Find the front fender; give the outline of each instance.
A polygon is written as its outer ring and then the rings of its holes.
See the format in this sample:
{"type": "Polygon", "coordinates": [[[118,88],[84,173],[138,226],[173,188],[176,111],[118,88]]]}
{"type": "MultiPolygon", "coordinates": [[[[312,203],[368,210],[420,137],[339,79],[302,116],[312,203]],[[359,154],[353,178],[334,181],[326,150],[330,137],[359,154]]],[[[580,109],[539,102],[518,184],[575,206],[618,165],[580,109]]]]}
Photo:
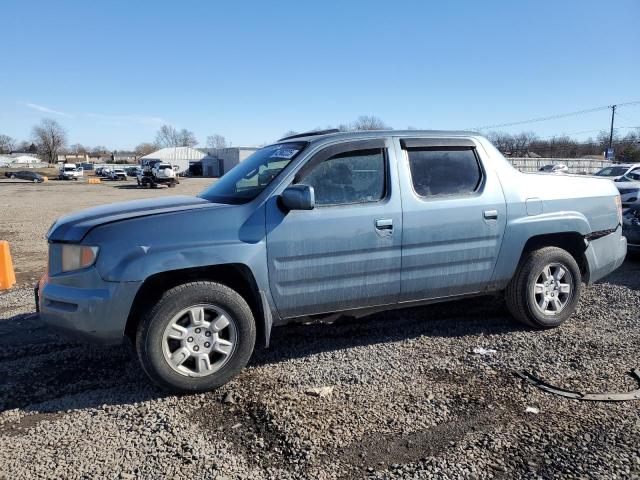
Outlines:
{"type": "Polygon", "coordinates": [[[123,254],[117,262],[107,270],[100,271],[103,278],[108,281],[142,281],[153,275],[164,272],[191,268],[204,267],[232,263],[245,263],[246,258],[242,254],[242,246],[234,242],[226,244],[199,243],[172,245],[148,246],[140,245],[123,254]]]}

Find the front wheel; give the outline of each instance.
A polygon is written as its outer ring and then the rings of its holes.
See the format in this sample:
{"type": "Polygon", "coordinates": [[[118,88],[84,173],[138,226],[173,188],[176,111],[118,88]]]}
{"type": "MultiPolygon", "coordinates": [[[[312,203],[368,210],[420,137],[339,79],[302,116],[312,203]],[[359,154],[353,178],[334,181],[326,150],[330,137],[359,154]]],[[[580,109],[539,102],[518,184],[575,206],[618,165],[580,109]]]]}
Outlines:
{"type": "Polygon", "coordinates": [[[581,289],[581,273],[576,261],[570,253],[560,248],[554,247],[546,247],[528,253],[521,261],[514,276],[507,287],[505,294],[507,306],[512,315],[523,324],[542,329],[557,327],[567,320],[577,307],[581,289]]]}
{"type": "Polygon", "coordinates": [[[256,334],[255,323],[251,310],[246,301],[235,291],[221,284],[203,281],[184,284],[167,291],[158,302],[139,324],[136,337],[136,346],[140,362],[147,375],[160,386],[174,391],[189,392],[202,392],[220,387],[235,377],[248,362],[254,348],[256,334]]]}

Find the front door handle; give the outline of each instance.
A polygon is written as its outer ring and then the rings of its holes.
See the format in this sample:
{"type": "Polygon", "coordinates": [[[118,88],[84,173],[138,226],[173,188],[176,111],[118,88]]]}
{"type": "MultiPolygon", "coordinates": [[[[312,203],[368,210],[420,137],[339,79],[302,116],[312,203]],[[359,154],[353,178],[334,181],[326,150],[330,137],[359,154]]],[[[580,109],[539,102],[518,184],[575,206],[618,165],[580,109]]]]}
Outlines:
{"type": "Polygon", "coordinates": [[[393,230],[393,220],[390,218],[380,218],[375,220],[375,227],[377,231],[380,235],[387,236],[392,234],[393,230]]]}
{"type": "Polygon", "coordinates": [[[483,213],[484,219],[489,220],[496,220],[498,217],[498,211],[496,210],[485,210],[483,213]]]}

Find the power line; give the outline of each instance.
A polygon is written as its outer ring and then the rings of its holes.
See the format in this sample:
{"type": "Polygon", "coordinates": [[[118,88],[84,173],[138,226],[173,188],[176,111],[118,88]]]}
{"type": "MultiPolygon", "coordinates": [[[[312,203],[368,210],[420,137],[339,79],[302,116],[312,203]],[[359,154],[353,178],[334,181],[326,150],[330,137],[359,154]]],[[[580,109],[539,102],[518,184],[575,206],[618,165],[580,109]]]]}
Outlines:
{"type": "MultiPolygon", "coordinates": [[[[614,105],[608,105],[593,108],[553,115],[542,117],[531,118],[531,119],[499,124],[476,127],[475,130],[485,130],[491,128],[498,128],[507,127],[540,122],[558,119],[600,111],[606,110],[614,107],[614,105]]],[[[615,104],[615,107],[620,107],[640,104],[640,100],[636,101],[615,104]]]]}
{"type": "MultiPolygon", "coordinates": [[[[606,130],[601,128],[599,129],[594,129],[578,131],[573,132],[563,133],[559,135],[552,135],[538,138],[542,139],[546,139],[557,138],[564,136],[569,136],[582,134],[589,133],[602,132],[606,132],[606,130]]],[[[640,126],[616,126],[613,130],[626,129],[640,129],[640,126]]]]}

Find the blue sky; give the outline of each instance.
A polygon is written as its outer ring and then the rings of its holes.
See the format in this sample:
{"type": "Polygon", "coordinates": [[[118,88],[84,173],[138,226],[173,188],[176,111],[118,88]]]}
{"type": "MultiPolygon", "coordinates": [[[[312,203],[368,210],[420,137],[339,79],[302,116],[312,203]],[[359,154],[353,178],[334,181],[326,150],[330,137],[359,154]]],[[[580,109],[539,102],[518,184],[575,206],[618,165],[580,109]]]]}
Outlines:
{"type": "MultiPolygon", "coordinates": [[[[57,119],[68,131],[70,142],[122,150],[153,139],[162,122],[193,130],[202,145],[210,134],[220,133],[235,145],[249,145],[272,141],[289,129],[300,131],[348,122],[363,114],[377,115],[394,128],[458,129],[497,124],[640,99],[640,0],[577,1],[379,1],[299,2],[187,1],[109,2],[3,0],[0,6],[0,131],[20,140],[29,138],[32,126],[45,116],[57,119]]],[[[609,112],[603,111],[501,130],[510,131],[532,130],[542,136],[608,128],[609,112]]],[[[619,109],[618,126],[640,126],[640,105],[619,109]]],[[[582,139],[596,131],[573,135],[582,139]]]]}

